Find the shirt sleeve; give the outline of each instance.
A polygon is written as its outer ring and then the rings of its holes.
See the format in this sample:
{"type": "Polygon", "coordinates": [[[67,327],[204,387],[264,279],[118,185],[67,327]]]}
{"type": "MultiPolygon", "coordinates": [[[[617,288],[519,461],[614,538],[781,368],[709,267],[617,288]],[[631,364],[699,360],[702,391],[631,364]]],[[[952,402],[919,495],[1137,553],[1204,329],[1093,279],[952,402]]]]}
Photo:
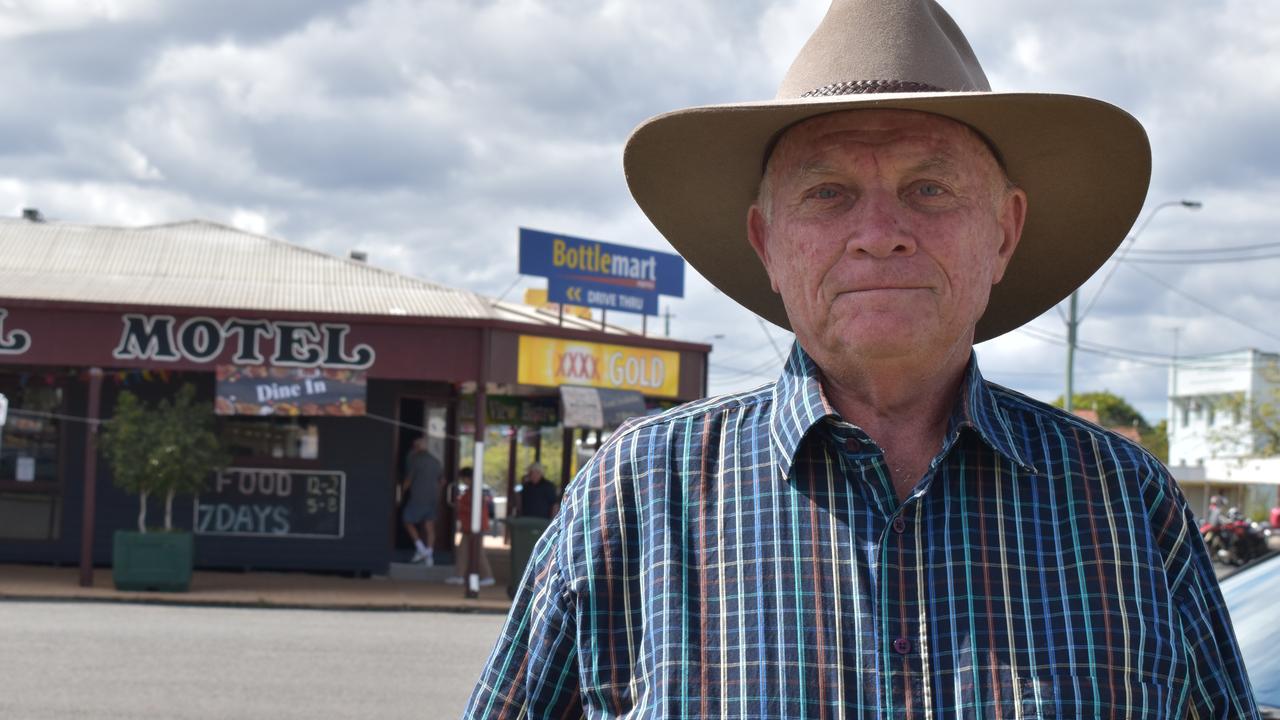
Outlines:
{"type": "Polygon", "coordinates": [[[582,716],[579,686],[576,621],[573,603],[568,595],[559,558],[561,523],[554,520],[536,545],[508,618],[463,714],[464,719],[577,718],[582,716]]]}
{"type": "Polygon", "coordinates": [[[1259,717],[1227,608],[1221,594],[1211,560],[1201,538],[1194,518],[1182,494],[1164,468],[1159,467],[1156,481],[1147,489],[1151,526],[1161,548],[1180,626],[1188,671],[1185,683],[1189,718],[1249,719],[1259,717]]]}

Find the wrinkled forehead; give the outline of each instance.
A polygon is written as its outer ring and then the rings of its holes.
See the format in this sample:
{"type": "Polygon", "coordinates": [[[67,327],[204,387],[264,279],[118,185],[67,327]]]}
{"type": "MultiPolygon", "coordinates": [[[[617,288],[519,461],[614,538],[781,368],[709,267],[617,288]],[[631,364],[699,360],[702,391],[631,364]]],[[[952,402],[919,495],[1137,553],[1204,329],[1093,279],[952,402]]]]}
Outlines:
{"type": "Polygon", "coordinates": [[[979,170],[994,169],[1003,173],[1003,166],[998,151],[982,136],[969,126],[941,115],[909,110],[862,109],[829,113],[804,120],[784,130],[776,139],[766,157],[766,171],[777,166],[803,162],[825,153],[856,146],[920,155],[945,155],[959,163],[970,164],[979,170]]]}

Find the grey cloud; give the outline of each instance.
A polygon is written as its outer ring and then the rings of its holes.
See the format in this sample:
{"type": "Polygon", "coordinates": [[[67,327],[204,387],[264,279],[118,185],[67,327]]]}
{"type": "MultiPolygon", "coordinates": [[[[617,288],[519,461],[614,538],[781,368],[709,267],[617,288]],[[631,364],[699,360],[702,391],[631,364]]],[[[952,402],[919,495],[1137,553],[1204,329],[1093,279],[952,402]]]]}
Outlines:
{"type": "MultiPolygon", "coordinates": [[[[768,98],[803,37],[786,19],[817,20],[827,0],[599,2],[592,0],[505,3],[457,0],[341,2],[163,2],[160,14],[21,38],[0,45],[0,79],[9,90],[0,125],[7,198],[22,196],[70,221],[199,212],[225,222],[242,210],[263,214],[273,235],[343,255],[360,244],[376,249],[372,261],[421,277],[497,295],[515,280],[515,227],[523,225],[660,248],[664,245],[631,202],[621,171],[621,146],[632,127],[650,115],[689,105],[768,98]],[[164,177],[139,173],[134,149],[164,177]]],[[[1280,217],[1267,209],[1279,188],[1280,144],[1271,125],[1280,112],[1280,63],[1273,34],[1278,12],[1268,0],[1138,2],[1021,0],[943,0],[1001,87],[1092,94],[1129,109],[1148,126],[1156,153],[1151,202],[1190,195],[1207,203],[1201,214],[1165,214],[1144,233],[1140,247],[1156,249],[1272,241],[1280,228],[1280,217]]],[[[1201,352],[1268,343],[1121,266],[1082,328],[1082,338],[1124,349],[1171,353],[1171,325],[1182,324],[1182,352],[1201,352]]],[[[698,341],[725,332],[713,356],[713,389],[732,390],[769,380],[776,357],[754,318],[690,272],[687,299],[671,301],[677,334],[698,341]]],[[[1273,261],[1235,266],[1142,266],[1179,287],[1270,328],[1277,294],[1273,261]]],[[[1060,393],[1063,347],[1014,333],[979,349],[1009,384],[1048,399],[1060,393]]],[[[1078,388],[1110,387],[1156,418],[1163,413],[1163,370],[1082,352],[1078,388]]],[[[1034,325],[1061,335],[1061,320],[1051,311],[1034,325]]]]}
{"type": "Polygon", "coordinates": [[[466,154],[453,138],[443,134],[430,143],[424,139],[434,134],[431,127],[413,128],[384,118],[340,117],[321,120],[309,118],[277,118],[246,129],[242,137],[264,172],[310,185],[314,189],[355,190],[361,193],[375,193],[384,188],[414,186],[426,191],[439,190],[447,186],[455,170],[466,154]]]}
{"type": "Polygon", "coordinates": [[[319,18],[338,16],[360,5],[362,0],[229,0],[211,2],[201,0],[180,0],[161,3],[163,13],[147,26],[152,31],[161,31],[177,39],[199,42],[223,39],[233,39],[255,42],[288,33],[319,18]]]}

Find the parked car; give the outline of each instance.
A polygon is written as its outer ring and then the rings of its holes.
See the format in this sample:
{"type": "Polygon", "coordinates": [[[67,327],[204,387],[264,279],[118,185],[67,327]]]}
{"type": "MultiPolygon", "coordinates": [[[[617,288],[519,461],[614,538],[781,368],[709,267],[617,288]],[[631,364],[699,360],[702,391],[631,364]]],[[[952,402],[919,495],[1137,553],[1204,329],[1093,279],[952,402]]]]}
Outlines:
{"type": "Polygon", "coordinates": [[[1265,718],[1280,718],[1280,651],[1280,615],[1276,611],[1276,603],[1280,593],[1280,553],[1244,568],[1222,581],[1221,588],[1228,607],[1257,702],[1265,718]]]}

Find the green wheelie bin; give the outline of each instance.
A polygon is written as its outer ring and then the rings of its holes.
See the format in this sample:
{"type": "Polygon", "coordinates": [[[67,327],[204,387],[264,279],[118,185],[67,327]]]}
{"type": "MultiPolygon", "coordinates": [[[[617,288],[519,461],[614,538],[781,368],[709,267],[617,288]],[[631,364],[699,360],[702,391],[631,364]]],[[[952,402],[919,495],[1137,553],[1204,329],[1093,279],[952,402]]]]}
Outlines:
{"type": "Polygon", "coordinates": [[[510,575],[507,589],[509,598],[513,598],[526,569],[535,545],[549,524],[549,520],[545,518],[521,516],[507,519],[510,530],[510,575]]]}

